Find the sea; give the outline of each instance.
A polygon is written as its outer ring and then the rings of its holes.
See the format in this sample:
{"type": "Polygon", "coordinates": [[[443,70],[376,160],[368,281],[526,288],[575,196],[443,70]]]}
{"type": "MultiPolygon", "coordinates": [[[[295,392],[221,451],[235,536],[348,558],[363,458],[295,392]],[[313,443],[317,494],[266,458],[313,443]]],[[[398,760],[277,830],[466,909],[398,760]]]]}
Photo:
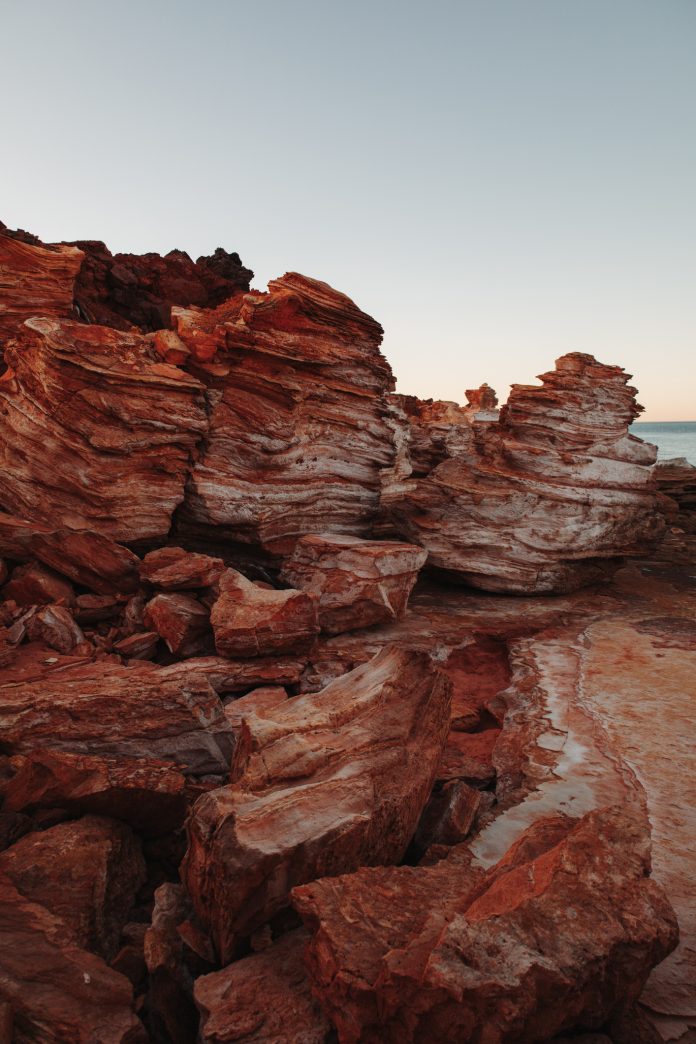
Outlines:
{"type": "Polygon", "coordinates": [[[658,423],[640,422],[634,423],[630,429],[631,433],[645,441],[656,445],[658,449],[658,460],[683,457],[690,463],[696,466],[696,421],[683,422],[675,421],[658,423]]]}

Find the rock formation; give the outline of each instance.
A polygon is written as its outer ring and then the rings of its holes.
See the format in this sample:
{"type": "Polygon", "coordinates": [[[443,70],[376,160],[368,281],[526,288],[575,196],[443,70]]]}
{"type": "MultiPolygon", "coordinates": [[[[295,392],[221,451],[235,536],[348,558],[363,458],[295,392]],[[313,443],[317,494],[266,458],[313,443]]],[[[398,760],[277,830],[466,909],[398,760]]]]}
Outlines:
{"type": "Polygon", "coordinates": [[[377,1041],[639,1043],[690,1040],[696,1029],[693,881],[696,610],[693,468],[675,460],[653,468],[654,450],[627,432],[639,409],[624,371],[573,353],[535,387],[516,387],[501,410],[489,385],[466,391],[466,405],[395,394],[377,323],[327,284],[290,273],[259,293],[236,254],[111,255],[101,242],[48,245],[0,226],[0,948],[0,1039],[85,1044],[377,1041]]]}
{"type": "Polygon", "coordinates": [[[431,787],[449,722],[450,691],[446,679],[424,655],[389,650],[319,692],[283,702],[251,720],[251,757],[239,783],[210,792],[196,803],[189,825],[189,848],[181,870],[198,914],[209,927],[221,960],[230,960],[237,944],[287,904],[290,887],[321,876],[372,864],[396,862],[404,855],[431,787]]]}
{"type": "Polygon", "coordinates": [[[541,376],[542,386],[514,386],[498,420],[478,420],[465,410],[449,408],[446,426],[432,407],[415,409],[415,423],[401,410],[401,458],[386,480],[381,504],[395,532],[428,548],[429,564],[484,590],[526,592],[565,591],[602,579],[615,570],[623,556],[640,555],[658,542],[664,531],[664,508],[659,502],[650,470],[656,451],[627,432],[639,410],[623,369],[599,364],[590,356],[574,353],[558,359],[556,370],[541,376]],[[410,426],[413,430],[414,458],[409,460],[410,426]]]}
{"type": "Polygon", "coordinates": [[[315,596],[319,603],[319,623],[322,630],[330,634],[398,619],[403,613],[419,572],[426,560],[427,552],[415,546],[396,542],[362,540],[358,538],[336,535],[309,535],[299,539],[292,554],[286,561],[281,572],[281,579],[315,596]]]}

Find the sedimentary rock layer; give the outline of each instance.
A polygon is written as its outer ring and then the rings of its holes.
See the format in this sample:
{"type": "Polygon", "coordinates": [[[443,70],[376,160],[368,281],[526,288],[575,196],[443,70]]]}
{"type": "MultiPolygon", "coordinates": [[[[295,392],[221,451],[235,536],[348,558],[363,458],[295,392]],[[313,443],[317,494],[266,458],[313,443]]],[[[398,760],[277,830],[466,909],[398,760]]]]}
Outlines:
{"type": "Polygon", "coordinates": [[[655,449],[628,434],[628,426],[640,411],[622,368],[598,364],[591,356],[573,353],[558,360],[556,370],[541,376],[542,386],[514,386],[498,421],[453,416],[451,428],[442,432],[439,419],[430,442],[423,435],[431,429],[429,413],[418,412],[413,464],[409,459],[409,422],[402,410],[401,457],[386,480],[381,504],[396,532],[428,548],[430,564],[485,590],[527,592],[564,591],[607,577],[616,568],[622,556],[642,555],[655,545],[664,532],[663,506],[658,498],[650,470],[655,458],[655,449]],[[432,468],[423,474],[428,457],[432,468]]]}
{"type": "Polygon", "coordinates": [[[25,319],[38,316],[60,318],[73,316],[73,285],[84,256],[75,246],[62,245],[46,246],[28,241],[19,234],[11,234],[0,221],[0,363],[6,342],[14,336],[25,319]]]}
{"type": "Polygon", "coordinates": [[[366,665],[332,683],[321,692],[285,701],[248,721],[253,748],[247,769],[237,784],[210,792],[198,801],[189,822],[189,847],[181,872],[198,914],[209,928],[221,960],[230,960],[236,944],[286,905],[290,888],[295,884],[366,865],[395,862],[404,854],[428,795],[449,725],[450,684],[424,654],[387,650],[366,665]]]}
{"type": "Polygon", "coordinates": [[[177,332],[195,359],[206,366],[214,403],[205,449],[193,470],[183,517],[195,531],[213,532],[278,554],[290,549],[299,535],[323,531],[366,535],[378,508],[380,469],[390,464],[393,454],[383,395],[393,384],[391,370],[379,350],[382,328],[346,297],[323,283],[292,273],[269,284],[269,292],[241,295],[212,311],[174,309],[177,332]]]}
{"type": "Polygon", "coordinates": [[[182,501],[190,454],[208,425],[202,384],[179,369],[160,362],[142,336],[65,321],[30,319],[4,356],[9,367],[0,384],[0,505],[17,516],[77,530],[91,530],[124,543],[166,537],[174,509],[182,501]]]}

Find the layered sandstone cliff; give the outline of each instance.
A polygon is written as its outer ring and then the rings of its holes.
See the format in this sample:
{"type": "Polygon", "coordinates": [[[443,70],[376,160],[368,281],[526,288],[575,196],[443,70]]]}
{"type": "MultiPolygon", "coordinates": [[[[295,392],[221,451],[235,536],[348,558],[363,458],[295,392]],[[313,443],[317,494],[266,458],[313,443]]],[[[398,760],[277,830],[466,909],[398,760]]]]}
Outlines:
{"type": "Polygon", "coordinates": [[[572,353],[535,387],[515,387],[502,410],[488,385],[466,392],[466,406],[395,395],[378,324],[342,294],[318,281],[290,273],[259,293],[236,254],[112,256],[102,243],[50,245],[0,227],[0,831],[0,1036],[3,1040],[181,1044],[413,1041],[502,1042],[581,1039],[622,1044],[688,1037],[696,1028],[693,903],[693,702],[696,545],[688,524],[693,478],[682,464],[656,470],[682,510],[656,491],[652,449],[627,433],[638,408],[624,370],[572,353]]]}

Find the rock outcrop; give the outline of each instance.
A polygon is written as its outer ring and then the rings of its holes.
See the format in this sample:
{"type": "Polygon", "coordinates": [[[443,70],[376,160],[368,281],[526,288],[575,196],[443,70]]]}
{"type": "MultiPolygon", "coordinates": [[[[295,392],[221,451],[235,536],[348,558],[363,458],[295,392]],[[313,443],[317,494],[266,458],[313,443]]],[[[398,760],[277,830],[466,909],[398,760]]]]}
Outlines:
{"type": "Polygon", "coordinates": [[[248,720],[251,731],[251,759],[237,784],[212,791],[198,800],[189,822],[189,848],[181,870],[198,915],[209,928],[222,962],[230,960],[237,944],[286,905],[291,886],[362,866],[398,861],[405,852],[431,788],[449,722],[450,690],[448,681],[423,654],[389,650],[317,693],[285,701],[248,720]]]}
{"type": "Polygon", "coordinates": [[[0,226],[0,1008],[0,1039],[90,1044],[269,1042],[472,1041],[489,1044],[548,1040],[627,1044],[689,1039],[696,1030],[693,879],[696,604],[693,468],[678,460],[653,468],[654,450],[627,432],[639,409],[624,370],[572,353],[535,387],[516,386],[501,410],[489,385],[466,391],[466,405],[395,395],[378,324],[327,284],[290,273],[257,292],[236,254],[112,256],[101,242],[50,245],[0,226]]]}
{"type": "Polygon", "coordinates": [[[396,542],[374,541],[339,535],[322,534],[300,537],[292,554],[284,563],[280,577],[290,585],[306,591],[317,598],[319,605],[319,621],[322,631],[332,634],[398,619],[405,611],[409,596],[428,553],[416,546],[396,542]]]}
{"type": "Polygon", "coordinates": [[[173,309],[176,330],[196,361],[206,364],[213,405],[205,448],[193,470],[182,520],[191,531],[254,544],[276,556],[291,550],[298,536],[321,531],[366,536],[378,510],[380,470],[392,463],[393,453],[384,395],[393,385],[391,370],[379,350],[383,329],[346,297],[323,283],[292,273],[270,283],[267,295],[256,292],[236,297],[212,311],[173,309]]]}
{"type": "Polygon", "coordinates": [[[174,508],[182,501],[190,454],[208,425],[202,384],[177,368],[159,362],[142,336],[71,322],[38,318],[28,320],[4,355],[9,368],[0,381],[0,503],[13,514],[70,529],[89,530],[126,543],[163,538],[168,533],[174,508]]]}
{"type": "Polygon", "coordinates": [[[8,340],[14,336],[24,320],[37,316],[53,318],[70,318],[73,314],[73,286],[84,257],[83,253],[73,245],[43,245],[33,237],[11,232],[0,221],[0,373],[3,350],[8,340]]]}
{"type": "Polygon", "coordinates": [[[639,410],[623,369],[597,363],[591,356],[573,353],[558,359],[556,370],[541,376],[542,386],[514,386],[498,421],[469,418],[466,410],[448,410],[452,423],[443,429],[442,418],[430,422],[434,407],[415,411],[413,465],[409,459],[409,418],[401,410],[401,457],[386,479],[381,505],[395,532],[427,548],[430,564],[457,578],[489,591],[537,592],[566,591],[610,576],[624,556],[642,555],[657,544],[665,529],[663,510],[650,471],[656,451],[627,432],[639,410]]]}

